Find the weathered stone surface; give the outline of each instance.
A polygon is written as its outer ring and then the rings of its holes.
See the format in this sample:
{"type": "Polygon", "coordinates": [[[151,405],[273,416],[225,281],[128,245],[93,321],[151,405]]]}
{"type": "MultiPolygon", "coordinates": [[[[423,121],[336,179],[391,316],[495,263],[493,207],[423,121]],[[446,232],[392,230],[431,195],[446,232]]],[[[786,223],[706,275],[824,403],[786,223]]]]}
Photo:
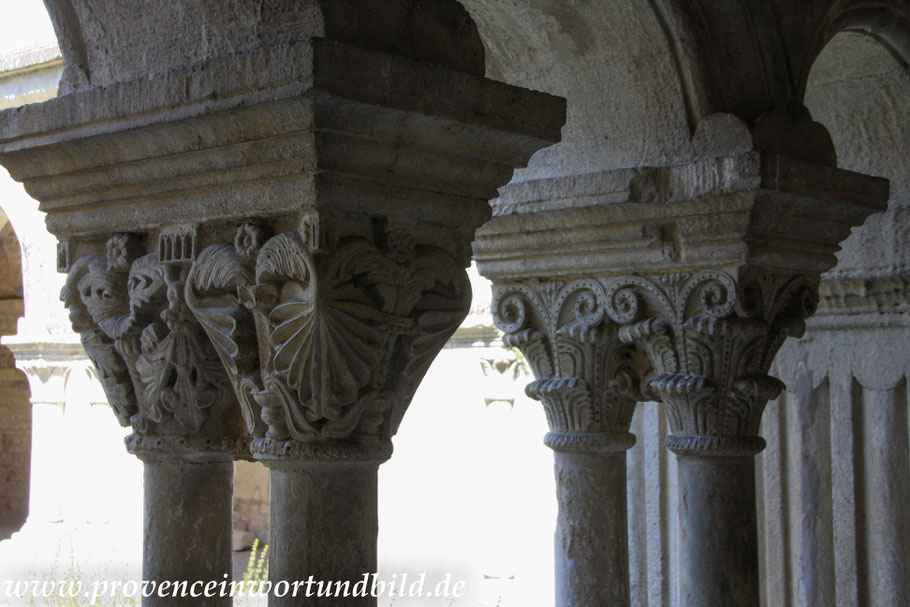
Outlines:
{"type": "Polygon", "coordinates": [[[366,0],[282,0],[265,3],[252,3],[233,0],[215,6],[203,1],[189,1],[169,6],[167,10],[153,10],[140,2],[50,0],[47,5],[63,51],[66,68],[61,89],[63,93],[84,88],[104,86],[143,77],[175,67],[196,64],[212,58],[240,53],[265,46],[305,41],[315,37],[325,37],[371,49],[447,66],[469,73],[483,74],[483,47],[473,22],[455,0],[392,0],[380,6],[366,0]]]}
{"type": "MultiPolygon", "coordinates": [[[[428,332],[441,339],[465,290],[451,272],[437,272],[446,288],[414,289],[400,285],[414,275],[391,225],[416,219],[415,260],[431,246],[464,263],[472,229],[486,218],[483,201],[541,142],[556,139],[545,96],[512,100],[508,89],[476,84],[485,67],[488,76],[569,97],[564,142],[537,155],[493,207],[500,216],[477,246],[489,275],[527,289],[594,278],[616,315],[596,320],[589,309],[539,314],[520,327],[523,348],[553,350],[530,392],[545,403],[554,431],[547,441],[563,455],[596,435],[626,434],[631,407],[607,407],[602,397],[614,368],[596,369],[605,353],[621,343],[651,365],[636,370],[637,391],[661,396],[671,414],[671,444],[686,457],[711,446],[716,469],[695,474],[693,500],[721,490],[745,471],[724,472],[722,459],[760,448],[757,427],[763,403],[780,386],[766,379],[768,365],[783,337],[801,333],[819,274],[833,265],[838,243],[887,197],[884,184],[835,171],[834,166],[900,180],[907,170],[891,170],[904,151],[900,114],[906,95],[866,69],[875,51],[909,61],[904,3],[723,1],[463,2],[478,28],[456,2],[322,0],[260,3],[183,1],[138,9],[135,2],[49,1],[68,62],[62,89],[72,101],[16,114],[14,129],[35,131],[27,138],[8,130],[7,150],[28,160],[15,167],[51,213],[50,225],[70,240],[60,249],[62,269],[100,252],[111,231],[144,233],[144,252],[169,265],[177,249],[156,246],[175,227],[198,236],[171,283],[186,282],[186,306],[195,306],[238,401],[249,398],[247,421],[254,434],[268,432],[302,458],[314,455],[300,445],[391,436],[411,388],[393,379],[406,365],[408,339],[428,336],[408,323],[441,312],[448,318],[428,332]],[[293,330],[340,312],[348,316],[329,325],[365,329],[322,350],[322,337],[299,339],[293,330]],[[335,263],[356,240],[374,273],[351,272],[327,288],[335,263]],[[318,379],[312,353],[338,353],[339,373],[318,379]],[[206,262],[229,257],[225,273],[186,270],[206,250],[206,262]],[[269,242],[300,264],[261,261],[257,251],[269,242]],[[65,173],[32,174],[36,163],[57,164],[65,173]],[[812,91],[812,65],[825,69],[824,86],[812,91]],[[275,415],[260,421],[254,392],[275,415]],[[497,107],[474,103],[477,95],[503,98],[497,107]],[[622,305],[637,308],[641,318],[627,321],[622,305]],[[376,407],[394,412],[373,427],[376,407]],[[818,53],[833,37],[834,60],[818,53]],[[514,144],[508,153],[493,149],[503,137],[514,144]],[[424,303],[408,309],[409,294],[419,292],[424,303]],[[107,218],[99,225],[85,218],[97,211],[107,218]],[[381,360],[375,377],[362,370],[381,360]],[[342,226],[332,237],[321,228],[342,226]],[[332,314],[312,312],[327,303],[332,314]]],[[[788,474],[798,480],[790,559],[767,556],[766,563],[790,562],[788,589],[764,598],[767,604],[830,604],[834,584],[843,607],[900,601],[905,546],[878,529],[898,529],[903,510],[894,503],[906,483],[905,438],[902,419],[904,359],[895,329],[905,329],[904,211],[894,205],[846,242],[842,267],[822,281],[815,351],[786,359],[799,406],[775,421],[791,426],[788,474]],[[858,533],[843,532],[862,518],[869,489],[871,509],[888,524],[858,533]],[[848,456],[832,453],[832,445],[869,440],[898,445],[875,453],[854,445],[848,456]],[[839,528],[836,543],[854,543],[855,562],[842,562],[823,539],[839,528]],[[861,470],[853,493],[825,485],[847,468],[861,470]],[[805,373],[805,363],[828,365],[819,376],[805,373]],[[864,557],[870,546],[889,563],[864,557]],[[846,329],[862,337],[824,337],[846,329]]],[[[706,571],[701,603],[754,603],[751,577],[724,595],[715,560],[685,559],[685,566],[706,571]]],[[[174,341],[157,328],[148,331],[141,393],[155,370],[173,369],[159,354],[174,341]]],[[[415,359],[432,359],[433,346],[424,342],[415,359]]],[[[752,532],[746,497],[743,529],[752,532]]],[[[699,531],[693,543],[714,539],[699,531]]]]}
{"type": "MultiPolygon", "coordinates": [[[[366,1],[330,1],[306,3],[230,4],[209,24],[207,4],[173,29],[165,48],[153,40],[165,14],[120,3],[51,3],[53,17],[66,38],[63,95],[50,102],[0,114],[0,157],[48,214],[48,228],[61,239],[57,268],[69,274],[62,296],[120,422],[134,428],[126,446],[147,462],[147,496],[162,466],[172,466],[172,491],[183,492],[200,467],[249,456],[249,435],[255,436],[254,455],[272,467],[272,580],[303,580],[305,571],[352,579],[375,569],[376,470],[380,457],[352,488],[344,481],[349,449],[386,450],[427,367],[468,311],[471,290],[465,273],[474,230],[490,216],[487,201],[537,149],[558,140],[565,106],[558,98],[483,79],[483,47],[467,13],[453,0],[396,1],[379,6],[366,1]],[[314,550],[287,530],[322,528],[326,516],[337,539],[356,543],[356,551],[314,550]],[[297,496],[314,485],[338,488],[313,508],[298,508],[297,496]],[[301,471],[315,461],[338,467],[311,477],[301,471]],[[337,514],[350,501],[355,512],[337,514]]],[[[183,528],[179,521],[155,519],[161,503],[147,500],[145,570],[151,580],[181,573],[158,560],[183,528]]],[[[216,486],[212,518],[192,541],[199,546],[223,529],[231,497],[216,486]]],[[[220,579],[227,538],[193,569],[200,578],[220,579]]]]}
{"type": "MultiPolygon", "coordinates": [[[[575,276],[580,263],[599,274],[610,275],[647,268],[652,271],[713,267],[742,263],[787,269],[797,267],[821,273],[834,265],[838,243],[871,213],[884,209],[888,194],[888,181],[770,154],[747,153],[731,157],[710,159],[675,167],[647,169],[637,178],[634,172],[622,171],[606,176],[619,197],[602,200],[595,198],[583,206],[570,205],[561,211],[517,213],[496,218],[480,229],[474,251],[481,271],[487,277],[575,276]],[[515,253],[526,245],[541,252],[532,258],[520,257],[515,253]],[[799,249],[799,259],[791,253],[799,249]]],[[[547,189],[536,191],[531,185],[520,185],[525,201],[549,196],[547,189]]]]}
{"type": "MultiPolygon", "coordinates": [[[[359,448],[355,445],[318,447],[300,449],[300,445],[278,444],[262,438],[254,448],[258,457],[271,468],[271,551],[281,556],[270,561],[270,578],[275,580],[302,581],[310,576],[331,585],[347,583],[352,590],[368,573],[377,571],[376,544],[378,531],[377,496],[377,467],[391,455],[391,449],[383,446],[376,448],[359,448]],[[284,446],[290,447],[285,454],[284,446]]],[[[355,596],[334,596],[331,604],[346,607],[377,605],[377,599],[368,593],[355,596]]],[[[269,604],[277,606],[301,605],[301,598],[289,595],[284,597],[270,597],[269,604]]],[[[320,599],[311,599],[306,602],[319,603],[320,599]]]]}
{"type": "MultiPolygon", "coordinates": [[[[147,453],[140,455],[144,464],[144,508],[143,579],[193,583],[198,580],[220,582],[231,577],[231,514],[232,462],[223,456],[223,461],[193,462],[164,451],[158,454],[147,453]]],[[[194,597],[153,596],[143,599],[143,604],[152,606],[181,605],[202,605],[206,607],[224,607],[232,605],[231,597],[194,597]]]]}
{"type": "MultiPolygon", "coordinates": [[[[563,305],[578,319],[561,330],[563,339],[612,331],[618,338],[605,350],[616,357],[626,343],[651,364],[637,365],[641,393],[664,403],[671,428],[666,443],[679,456],[681,574],[680,587],[682,605],[704,607],[757,606],[760,599],[757,525],[752,457],[766,445],[758,435],[763,408],[784,386],[767,372],[784,338],[803,334],[806,319],[816,310],[818,277],[836,263],[835,252],[852,227],[883,206],[889,194],[886,181],[764,152],[741,151],[749,142],[748,132],[734,121],[719,121],[716,128],[734,132],[725,144],[736,156],[703,159],[682,167],[658,168],[644,172],[618,171],[605,180],[618,195],[608,202],[587,199],[584,205],[530,213],[528,208],[496,217],[479,232],[475,251],[480,271],[497,282],[496,318],[500,328],[519,338],[538,375],[565,371],[564,366],[585,358],[577,345],[545,357],[547,337],[558,346],[563,305]],[[735,503],[736,516],[725,510],[735,503]]],[[[557,383],[572,411],[586,411],[577,392],[587,383],[563,378],[557,383]]],[[[572,596],[571,574],[562,592],[572,596]]],[[[629,406],[623,429],[628,430],[632,410],[629,406]]],[[[554,396],[531,385],[542,398],[554,396]]],[[[519,185],[526,198],[534,189],[519,185]]],[[[596,367],[609,376],[611,365],[596,367]]],[[[625,501],[617,511],[625,516],[625,501]]]]}
{"type": "Polygon", "coordinates": [[[46,103],[8,111],[0,123],[7,140],[5,165],[48,212],[48,228],[59,237],[96,236],[105,232],[153,229],[161,224],[276,215],[311,206],[317,192],[321,203],[388,215],[421,216],[430,221],[454,222],[471,216],[478,225],[488,212],[486,202],[509,177],[512,169],[547,141],[557,139],[563,106],[552,97],[524,92],[474,76],[326,40],[266,48],[215,60],[204,69],[178,69],[153,77],[67,95],[46,103]],[[84,210],[103,205],[106,224],[86,221],[84,210]],[[495,145],[501,131],[510,132],[508,149],[495,145]],[[417,193],[434,203],[417,203],[417,193]],[[268,196],[260,189],[269,182],[268,196]]]}

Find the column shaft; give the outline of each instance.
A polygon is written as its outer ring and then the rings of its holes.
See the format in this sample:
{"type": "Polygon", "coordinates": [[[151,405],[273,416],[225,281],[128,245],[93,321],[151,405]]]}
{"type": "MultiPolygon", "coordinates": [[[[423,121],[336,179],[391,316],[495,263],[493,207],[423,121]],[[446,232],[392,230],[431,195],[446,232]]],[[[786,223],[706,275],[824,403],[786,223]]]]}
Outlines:
{"type": "Polygon", "coordinates": [[[908,417],[906,396],[903,389],[892,390],[866,390],[864,439],[866,464],[865,475],[866,493],[865,497],[867,545],[868,598],[870,605],[897,605],[907,600],[910,589],[910,507],[906,496],[910,485],[910,466],[907,436],[908,417]]]}
{"type": "Polygon", "coordinates": [[[759,607],[759,593],[755,477],[753,456],[700,456],[678,454],[679,496],[680,603],[682,607],[759,607]]]}
{"type": "MultiPolygon", "coordinates": [[[[174,584],[186,580],[188,587],[198,580],[205,582],[230,580],[232,567],[232,498],[233,464],[229,461],[199,463],[173,457],[144,458],[144,522],[143,579],[174,584]]],[[[177,598],[166,595],[143,598],[143,607],[171,607],[180,605],[210,607],[228,607],[232,604],[231,597],[195,597],[177,598]]]]}
{"type": "Polygon", "coordinates": [[[28,522],[33,523],[45,523],[62,520],[62,479],[60,474],[59,453],[61,442],[64,436],[64,407],[59,403],[33,402],[31,409],[32,421],[28,522]]]}
{"type": "Polygon", "coordinates": [[[269,607],[328,605],[335,607],[376,607],[376,598],[370,596],[370,584],[363,582],[365,574],[374,574],[377,568],[377,537],[378,533],[377,488],[378,462],[301,462],[293,466],[272,467],[270,473],[271,492],[270,497],[270,551],[269,574],[272,585],[269,607]],[[301,582],[294,597],[294,582],[301,582]],[[343,596],[357,592],[358,596],[343,596]]]}
{"type": "Polygon", "coordinates": [[[630,604],[625,451],[602,453],[576,453],[555,451],[555,462],[557,494],[559,511],[555,539],[556,607],[626,607],[630,604]]]}

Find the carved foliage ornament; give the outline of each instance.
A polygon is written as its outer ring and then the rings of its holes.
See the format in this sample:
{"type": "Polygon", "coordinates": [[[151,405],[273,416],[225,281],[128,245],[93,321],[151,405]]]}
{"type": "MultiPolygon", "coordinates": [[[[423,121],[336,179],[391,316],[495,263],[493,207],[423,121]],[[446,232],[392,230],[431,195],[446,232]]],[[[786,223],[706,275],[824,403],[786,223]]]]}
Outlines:
{"type": "Polygon", "coordinates": [[[586,411],[591,392],[581,388],[585,375],[579,372],[579,361],[591,358],[576,355],[592,337],[594,329],[604,332],[605,322],[618,327],[617,337],[608,348],[622,352],[619,343],[637,346],[650,362],[653,375],[642,392],[665,403],[673,434],[679,437],[705,436],[756,437],[764,404],[779,393],[783,384],[766,374],[773,358],[786,336],[800,336],[817,303],[817,279],[808,276],[769,272],[750,268],[740,271],[738,281],[723,271],[706,271],[694,275],[682,273],[651,277],[634,276],[577,281],[568,285],[536,282],[496,287],[494,320],[507,335],[507,343],[521,344],[538,377],[560,377],[562,383],[536,381],[528,390],[547,404],[552,426],[591,427],[590,419],[575,413],[575,418],[560,412],[568,409],[586,411]]]}
{"type": "Polygon", "coordinates": [[[694,274],[673,274],[648,279],[632,277],[613,280],[607,290],[606,310],[608,315],[626,324],[619,333],[623,341],[640,345],[647,352],[657,374],[650,384],[665,404],[673,434],[679,437],[707,436],[757,437],[763,409],[768,400],[777,396],[784,385],[766,374],[773,358],[786,336],[800,336],[805,329],[804,320],[815,310],[817,281],[805,276],[773,273],[755,269],[743,269],[737,282],[725,272],[709,271],[694,274]]]}
{"type": "Polygon", "coordinates": [[[263,232],[248,224],[240,227],[234,245],[217,244],[204,250],[188,275],[187,300],[221,357],[243,406],[250,432],[261,434],[264,420],[268,438],[304,440],[356,438],[388,438],[393,434],[429,364],[467,313],[471,297],[469,284],[461,264],[440,248],[417,245],[413,234],[406,228],[386,229],[378,245],[361,235],[332,241],[333,226],[315,216],[308,216],[297,231],[279,234],[265,240],[263,232]],[[256,341],[245,338],[255,333],[256,341]]]}
{"type": "Polygon", "coordinates": [[[207,338],[192,318],[184,300],[180,268],[159,262],[159,252],[138,256],[138,238],[128,235],[114,235],[107,242],[107,256],[91,255],[77,260],[70,269],[61,297],[70,311],[70,319],[98,373],[101,383],[121,425],[132,425],[138,433],[151,433],[154,424],[159,432],[198,432],[206,421],[208,409],[221,397],[225,387],[222,373],[207,338]]]}
{"type": "Polygon", "coordinates": [[[603,285],[593,280],[579,280],[572,283],[535,281],[517,284],[498,285],[494,287],[493,313],[496,324],[505,333],[504,341],[507,346],[521,348],[537,380],[528,386],[526,393],[543,403],[552,432],[564,433],[627,432],[636,401],[640,399],[638,374],[632,349],[619,341],[615,324],[609,323],[598,303],[604,299],[603,285]]]}

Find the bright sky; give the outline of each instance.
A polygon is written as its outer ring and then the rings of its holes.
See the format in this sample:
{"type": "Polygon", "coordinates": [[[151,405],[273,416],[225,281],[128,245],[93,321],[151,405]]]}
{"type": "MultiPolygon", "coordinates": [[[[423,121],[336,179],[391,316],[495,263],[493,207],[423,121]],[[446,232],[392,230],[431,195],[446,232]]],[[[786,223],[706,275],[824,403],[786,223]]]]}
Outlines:
{"type": "Polygon", "coordinates": [[[3,12],[3,17],[0,21],[0,56],[18,50],[57,41],[46,10],[43,0],[0,0],[0,6],[3,12]]]}

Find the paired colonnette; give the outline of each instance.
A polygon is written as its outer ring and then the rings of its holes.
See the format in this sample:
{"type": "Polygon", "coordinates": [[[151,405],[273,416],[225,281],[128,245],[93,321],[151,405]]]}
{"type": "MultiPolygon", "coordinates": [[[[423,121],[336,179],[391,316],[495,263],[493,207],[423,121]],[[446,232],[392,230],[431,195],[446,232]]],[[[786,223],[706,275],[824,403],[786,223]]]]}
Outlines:
{"type": "MultiPolygon", "coordinates": [[[[133,427],[126,447],[145,462],[145,579],[221,580],[230,570],[231,461],[255,457],[271,468],[271,576],[274,582],[315,578],[355,582],[376,568],[376,474],[411,398],[431,362],[468,311],[471,294],[464,270],[473,256],[495,286],[494,315],[508,345],[521,347],[537,376],[527,391],[544,405],[551,430],[544,441],[555,451],[559,515],[555,540],[558,607],[626,606],[630,601],[625,452],[636,441],[629,428],[636,401],[660,400],[670,419],[668,446],[679,457],[681,602],[685,607],[758,607],[759,595],[754,467],[762,409],[783,387],[767,370],[785,337],[799,336],[816,305],[819,275],[834,265],[838,243],[889,199],[887,181],[838,169],[825,130],[800,113],[793,131],[779,110],[746,120],[719,111],[697,121],[691,163],[613,171],[605,176],[622,195],[609,205],[546,207],[550,189],[526,181],[501,191],[516,212],[491,218],[488,202],[534,152],[559,140],[566,109],[563,100],[485,79],[484,46],[470,17],[455,0],[424,2],[418,12],[405,0],[385,2],[381,13],[369,0],[311,0],[184,15],[188,32],[196,18],[208,22],[203,46],[191,36],[163,46],[153,35],[164,26],[109,8],[108,29],[95,31],[84,2],[52,4],[67,63],[58,99],[0,113],[0,161],[40,204],[59,243],[58,269],[68,275],[62,297],[120,423],[133,427]]],[[[270,605],[300,604],[300,599],[271,597],[270,605]]],[[[332,603],[370,606],[372,597],[332,603]]]]}

